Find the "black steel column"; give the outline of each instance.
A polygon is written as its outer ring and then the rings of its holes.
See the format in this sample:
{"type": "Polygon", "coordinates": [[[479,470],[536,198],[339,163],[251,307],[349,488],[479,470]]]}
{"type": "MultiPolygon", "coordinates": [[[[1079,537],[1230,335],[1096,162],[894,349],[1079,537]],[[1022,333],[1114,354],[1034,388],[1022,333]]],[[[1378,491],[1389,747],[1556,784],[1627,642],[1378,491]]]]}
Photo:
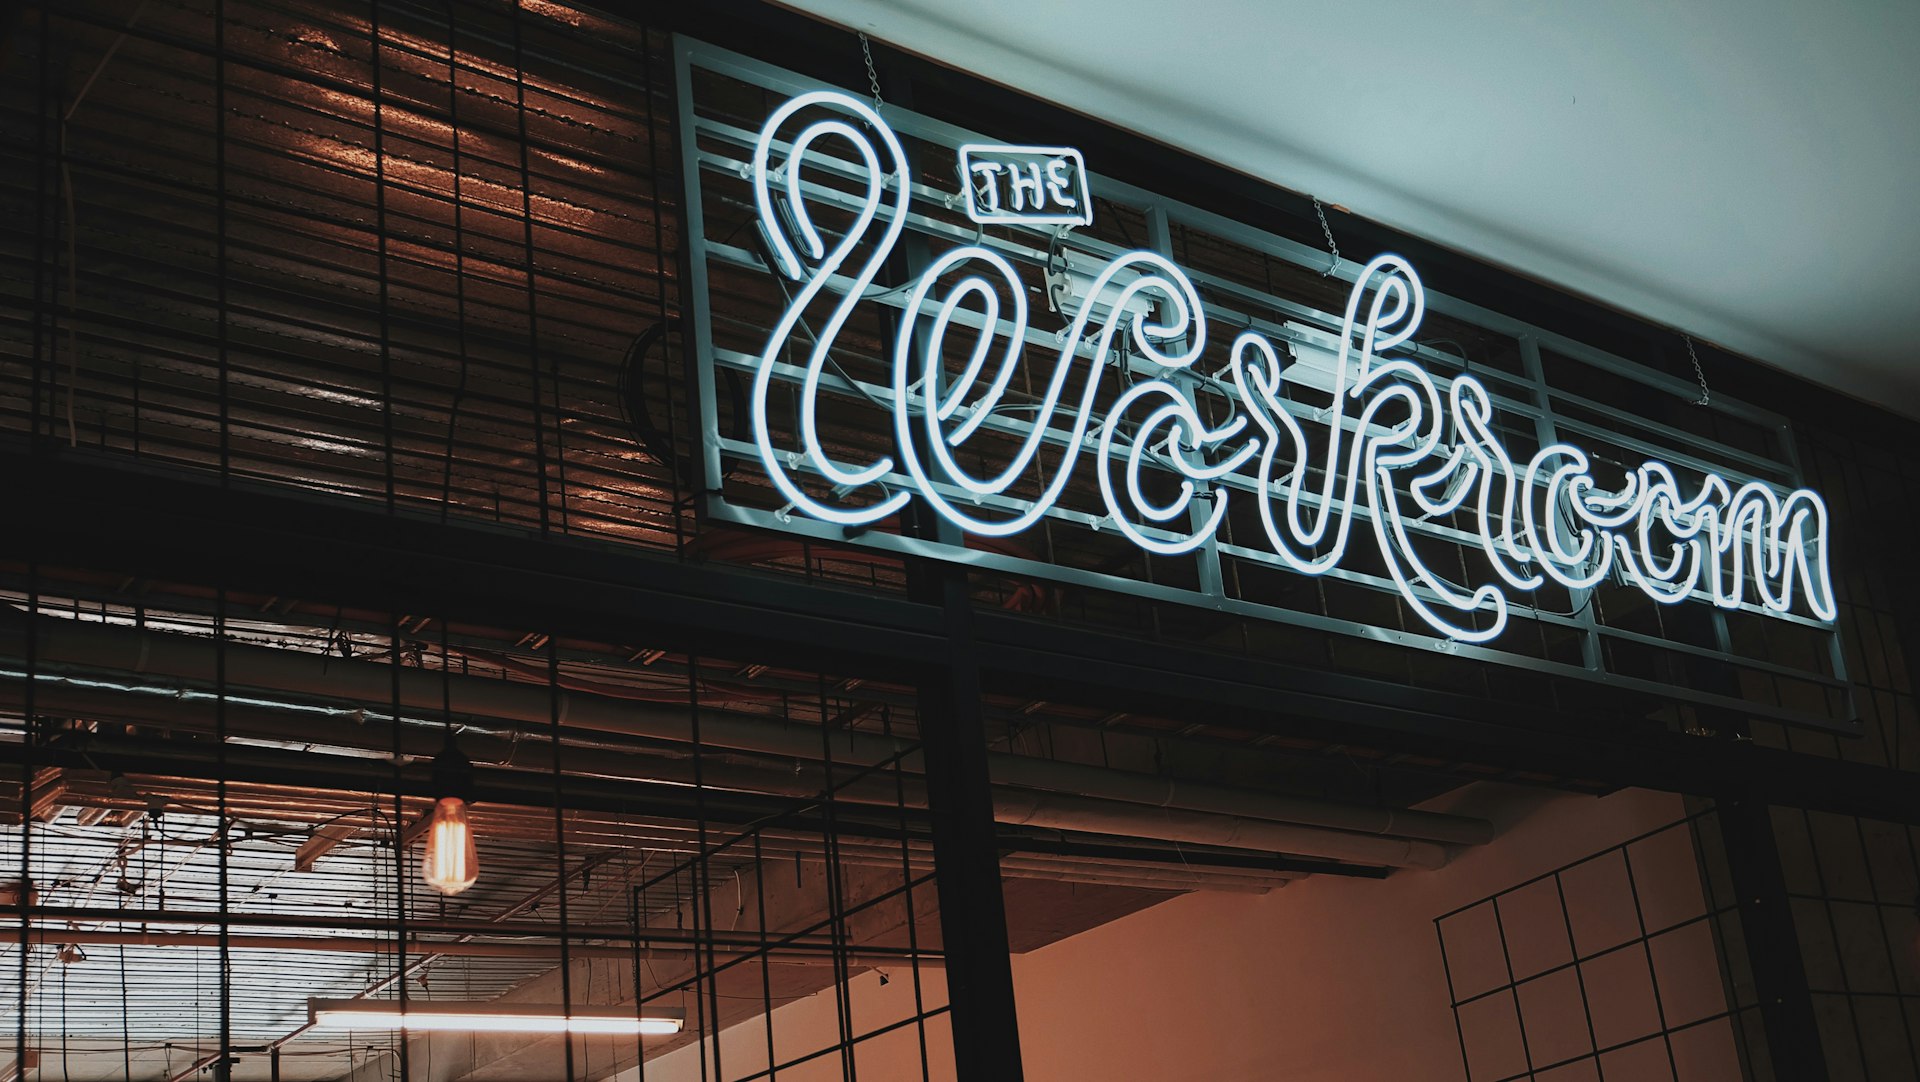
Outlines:
{"type": "Polygon", "coordinates": [[[1791,908],[1788,903],[1779,853],[1767,804],[1748,795],[1718,801],[1718,819],[1752,972],[1774,1078],[1799,1082],[1825,1082],[1829,1077],[1791,908]]]}
{"type": "Polygon", "coordinates": [[[959,1082],[1020,1082],[1022,1071],[1007,928],[1001,882],[979,674],[973,648],[972,603],[964,570],[952,566],[922,567],[915,583],[916,596],[943,606],[949,647],[944,671],[930,672],[920,684],[918,700],[944,957],[951,1010],[955,1061],[959,1082]]]}

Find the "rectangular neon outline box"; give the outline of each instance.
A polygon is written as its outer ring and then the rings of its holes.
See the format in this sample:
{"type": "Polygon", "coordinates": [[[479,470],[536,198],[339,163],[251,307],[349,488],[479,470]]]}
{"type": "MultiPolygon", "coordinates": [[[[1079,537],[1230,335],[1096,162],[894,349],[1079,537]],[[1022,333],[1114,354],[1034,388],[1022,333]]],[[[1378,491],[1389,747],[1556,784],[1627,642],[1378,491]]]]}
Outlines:
{"type": "Polygon", "coordinates": [[[1083,158],[1077,149],[1068,147],[1015,145],[1009,144],[966,144],[959,147],[959,168],[968,219],[981,224],[1090,225],[1093,217],[1088,180],[1083,158]],[[1076,214],[1014,212],[1005,210],[983,215],[976,206],[971,164],[976,152],[984,157],[997,153],[1071,159],[1074,164],[1081,212],[1076,214]]]}

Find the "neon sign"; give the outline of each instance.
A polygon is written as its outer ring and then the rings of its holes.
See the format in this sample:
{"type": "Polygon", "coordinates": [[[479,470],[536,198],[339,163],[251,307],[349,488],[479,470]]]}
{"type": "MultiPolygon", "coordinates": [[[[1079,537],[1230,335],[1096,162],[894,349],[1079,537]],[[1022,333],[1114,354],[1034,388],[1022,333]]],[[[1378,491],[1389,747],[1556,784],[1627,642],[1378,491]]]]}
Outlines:
{"type": "MultiPolygon", "coordinates": [[[[1552,583],[1580,592],[1613,577],[1665,605],[1696,598],[1723,607],[1835,619],[1825,506],[1818,494],[1703,472],[1689,485],[1664,463],[1649,460],[1604,486],[1581,447],[1554,442],[1517,461],[1496,433],[1493,395],[1468,373],[1441,380],[1397,350],[1418,333],[1427,303],[1418,274],[1404,258],[1383,254],[1364,267],[1348,296],[1336,345],[1315,361],[1251,328],[1236,335],[1220,373],[1196,372],[1209,335],[1201,297],[1188,276],[1162,253],[1124,252],[1075,289],[1070,323],[1049,346],[1029,340],[1028,285],[1007,257],[975,240],[933,256],[908,285],[878,290],[873,283],[899,242],[913,196],[906,153],[888,124],[864,102],[836,91],[811,91],[783,103],[761,128],[748,171],[776,272],[800,284],[758,358],[750,409],[758,461],[791,510],[853,530],[881,522],[917,498],[966,534],[1007,538],[1053,514],[1087,457],[1108,522],[1135,546],[1162,556],[1190,552],[1214,538],[1234,501],[1249,501],[1272,558],[1304,576],[1342,567],[1356,534],[1369,539],[1398,594],[1436,633],[1458,642],[1483,643],[1502,634],[1514,597],[1552,583]],[[890,355],[889,399],[895,451],[849,463],[830,454],[821,433],[821,397],[834,343],[860,304],[906,289],[890,355]],[[801,177],[811,146],[828,138],[851,155],[856,209],[838,234],[817,227],[801,177]],[[1440,518],[1458,522],[1485,559],[1484,581],[1458,584],[1421,554],[1411,523],[1440,518]],[[794,407],[796,447],[778,445],[769,399],[776,372],[792,356],[804,356],[794,407]],[[1282,386],[1305,381],[1332,394],[1308,433],[1282,386]],[[983,464],[983,430],[1018,410],[1012,451],[983,464]],[[1210,424],[1195,402],[1196,383],[1215,388],[1234,408],[1227,420],[1210,424]],[[1113,357],[1146,378],[1102,388],[1113,357]],[[802,311],[828,305],[824,324],[803,327],[802,311]],[[1015,376],[1030,390],[1015,402],[1015,376]]],[[[977,222],[1090,223],[1091,201],[1076,150],[967,144],[958,157],[968,216],[977,222]]]]}
{"type": "Polygon", "coordinates": [[[1081,154],[1074,148],[978,144],[965,144],[957,150],[966,211],[969,218],[978,224],[1017,223],[1048,225],[1084,225],[1092,223],[1092,208],[1081,154]]]}

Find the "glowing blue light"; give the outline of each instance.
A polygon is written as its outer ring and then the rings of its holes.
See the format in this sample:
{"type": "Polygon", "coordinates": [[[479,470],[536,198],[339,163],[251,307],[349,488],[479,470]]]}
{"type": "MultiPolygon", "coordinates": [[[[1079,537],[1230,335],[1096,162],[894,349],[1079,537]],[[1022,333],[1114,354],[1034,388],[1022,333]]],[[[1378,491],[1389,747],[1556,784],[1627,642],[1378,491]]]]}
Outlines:
{"type": "Polygon", "coordinates": [[[830,360],[829,349],[904,228],[911,198],[905,155],[895,135],[867,104],[844,94],[821,91],[794,97],[770,115],[756,143],[752,163],[756,207],[780,272],[804,283],[775,328],[762,355],[752,391],[751,410],[756,444],[770,480],[795,508],[817,519],[851,526],[879,521],[903,508],[911,494],[899,490],[866,507],[841,508],[813,499],[794,481],[773,447],[768,415],[768,398],[773,371],[810,302],[826,289],[831,277],[848,261],[879,213],[887,179],[894,180],[895,201],[883,235],[854,274],[855,287],[841,295],[825,324],[813,338],[801,391],[799,415],[805,460],[824,477],[847,490],[869,485],[893,471],[892,460],[884,456],[861,469],[844,469],[829,459],[818,438],[816,406],[821,375],[830,360]],[[799,178],[805,153],[815,140],[831,134],[853,147],[867,173],[862,209],[837,245],[829,252],[812,222],[799,178]],[[889,166],[882,170],[879,153],[861,129],[838,117],[813,122],[790,143],[784,168],[789,211],[806,250],[805,258],[795,251],[786,233],[788,219],[774,211],[769,160],[775,137],[790,118],[807,109],[850,114],[880,136],[889,166]]]}
{"type": "MultiPolygon", "coordinates": [[[[1825,507],[1818,494],[1705,475],[1689,497],[1670,466],[1650,461],[1630,471],[1618,491],[1601,491],[1582,448],[1558,443],[1540,448],[1521,468],[1493,431],[1493,397],[1472,375],[1455,376],[1446,391],[1412,359],[1383,356],[1417,334],[1426,309],[1423,287],[1411,264],[1394,254],[1373,259],[1354,282],[1342,320],[1322,438],[1311,438],[1281,395],[1289,361],[1263,334],[1247,330],[1232,341],[1226,385],[1235,413],[1212,427],[1171,376],[1203,355],[1207,331],[1199,294],[1181,268],[1154,251],[1115,256],[1085,288],[1057,349],[1039,350],[1049,368],[1025,401],[1009,400],[1028,351],[1027,285],[1009,259],[979,244],[941,252],[920,273],[902,305],[890,358],[890,414],[897,451],[858,465],[833,461],[820,435],[820,385],[835,343],[902,235],[911,198],[905,154],[893,132],[866,103],[828,91],[804,94],[777,108],[760,133],[751,164],[755,203],[778,272],[802,284],[759,357],[751,404],[756,451],[771,483],[801,514],[852,527],[893,515],[915,496],[965,533],[1005,538],[1053,513],[1090,442],[1106,520],[1138,548],[1167,557],[1197,550],[1217,533],[1232,499],[1252,499],[1270,552],[1293,571],[1319,575],[1341,566],[1362,515],[1397,593],[1426,624],[1451,639],[1480,643],[1497,637],[1509,622],[1510,592],[1530,593],[1550,581],[1577,593],[1615,576],[1663,605],[1701,596],[1726,609],[1750,604],[1748,578],[1762,611],[1790,614],[1798,593],[1819,620],[1835,619],[1825,507]],[[800,174],[810,148],[825,138],[847,145],[860,176],[860,207],[832,247],[812,219],[800,174]],[[1486,556],[1490,581],[1456,584],[1421,557],[1415,525],[1439,518],[1486,556]],[[774,446],[769,397],[775,370],[790,348],[807,354],[796,397],[798,450],[774,446]],[[1096,419],[1106,360],[1117,352],[1142,360],[1151,374],[1124,388],[1096,419]],[[968,452],[992,420],[1020,412],[1020,423],[993,426],[1017,440],[997,467],[968,452]],[[851,507],[809,496],[794,476],[802,464],[840,500],[879,486],[880,497],[851,507]],[[956,326],[972,336],[957,374],[946,372],[947,338],[956,326]],[[1162,502],[1148,496],[1147,468],[1178,477],[1176,493],[1162,502]],[[816,336],[805,334],[799,320],[810,304],[833,305],[816,336]],[[776,134],[799,127],[775,166],[776,134]],[[903,470],[909,485],[886,487],[903,470]]],[[[1091,222],[1091,201],[1077,150],[972,144],[961,148],[961,182],[973,220],[1036,223],[1070,207],[1060,225],[1091,222]],[[1008,174],[1007,197],[975,183],[1008,174]]]]}
{"type": "Polygon", "coordinates": [[[966,213],[973,222],[984,224],[1084,225],[1092,222],[1092,205],[1088,190],[1083,159],[1076,148],[995,144],[967,144],[958,148],[958,161],[966,213]],[[1007,175],[1009,199],[1002,200],[997,177],[1007,175]]]}
{"type": "Polygon", "coordinates": [[[1178,555],[1200,547],[1214,534],[1227,511],[1227,490],[1213,490],[1213,508],[1206,522],[1187,537],[1174,541],[1159,540],[1141,531],[1128,520],[1130,509],[1151,523],[1169,523],[1186,514],[1197,494],[1196,481],[1214,481],[1238,470],[1258,449],[1257,439],[1246,444],[1214,466],[1192,464],[1180,451],[1182,434],[1189,451],[1223,444],[1246,427],[1246,417],[1236,417],[1218,429],[1209,429],[1180,389],[1163,380],[1147,380],[1127,390],[1110,408],[1100,433],[1097,479],[1108,514],[1119,530],[1143,549],[1162,555],[1178,555]],[[1150,450],[1154,432],[1164,424],[1168,429],[1163,452],[1181,476],[1179,495],[1165,505],[1152,502],[1141,487],[1140,469],[1150,450]],[[1125,457],[1125,502],[1116,491],[1112,479],[1114,440],[1130,406],[1153,395],[1166,400],[1139,423],[1125,457]]]}

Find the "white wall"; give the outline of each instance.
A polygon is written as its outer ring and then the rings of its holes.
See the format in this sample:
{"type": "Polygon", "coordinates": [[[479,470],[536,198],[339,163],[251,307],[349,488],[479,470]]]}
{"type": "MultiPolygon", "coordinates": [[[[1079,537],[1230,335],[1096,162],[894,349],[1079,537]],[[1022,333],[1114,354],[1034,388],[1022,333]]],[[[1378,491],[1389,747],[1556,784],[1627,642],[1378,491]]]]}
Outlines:
{"type": "MultiPolygon", "coordinates": [[[[1393,1082],[1464,1077],[1434,917],[1680,818],[1684,811],[1677,797],[1634,791],[1596,798],[1478,787],[1460,794],[1447,808],[1509,821],[1498,838],[1435,872],[1402,872],[1383,882],[1320,875],[1266,895],[1190,894],[1014,959],[1027,1078],[1036,1082],[1147,1078],[1157,1082],[1393,1082]]],[[[1582,968],[1600,1045],[1626,1039],[1653,1026],[1646,950],[1635,945],[1582,968]]],[[[1660,994],[1671,1022],[1722,1011],[1721,984],[1706,928],[1698,925],[1655,942],[1660,994]]],[[[1700,908],[1700,888],[1687,835],[1681,830],[1634,848],[1631,869],[1648,925],[1658,928],[1700,908]]],[[[1582,955],[1636,934],[1622,860],[1590,864],[1561,883],[1582,955]]],[[[1544,969],[1566,953],[1567,933],[1552,879],[1504,901],[1501,914],[1518,971],[1544,969]]],[[[1590,1047],[1573,971],[1526,986],[1527,1033],[1537,1064],[1590,1047]]],[[[1522,1067],[1512,997],[1503,994],[1484,1001],[1468,1015],[1476,1082],[1522,1067]]],[[[1488,908],[1447,923],[1454,977],[1464,992],[1505,979],[1488,908]]],[[[837,1013],[831,992],[778,1008],[773,1014],[778,1060],[833,1042],[837,1013]]],[[[1682,1082],[1737,1080],[1730,1029],[1723,1022],[1693,1028],[1674,1043],[1682,1082]]],[[[856,1066],[862,1080],[921,1079],[918,1035],[912,1026],[862,1045],[856,1066]]],[[[912,982],[899,972],[885,988],[868,972],[849,984],[856,1033],[910,1014],[912,982]]],[[[723,1073],[730,1078],[765,1067],[765,1026],[753,1021],[722,1035],[723,1073]]],[[[1666,1044],[1655,1040],[1609,1056],[1607,1078],[1668,1079],[1666,1044]]],[[[694,1048],[649,1063],[648,1082],[692,1082],[700,1077],[694,1048]]],[[[943,1018],[927,1029],[935,1082],[952,1077],[943,1018]]],[[[842,1078],[837,1056],[777,1076],[795,1082],[842,1078]]],[[[1589,1064],[1543,1077],[1568,1082],[1594,1077],[1589,1064]]]]}

